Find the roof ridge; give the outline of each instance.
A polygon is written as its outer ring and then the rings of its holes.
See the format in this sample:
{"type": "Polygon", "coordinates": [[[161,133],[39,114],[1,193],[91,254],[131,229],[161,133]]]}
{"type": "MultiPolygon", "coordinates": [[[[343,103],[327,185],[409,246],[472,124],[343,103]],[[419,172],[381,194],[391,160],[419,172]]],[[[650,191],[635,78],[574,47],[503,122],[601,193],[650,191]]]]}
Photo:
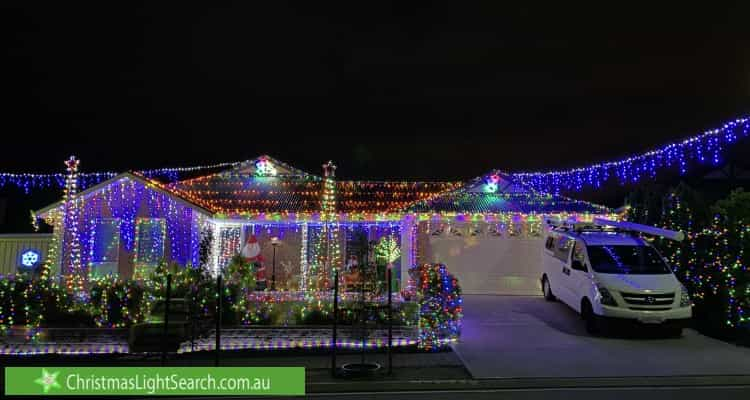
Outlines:
{"type": "MultiPolygon", "coordinates": [[[[182,201],[204,212],[209,215],[213,215],[214,211],[208,204],[204,204],[193,199],[185,194],[179,189],[173,188],[154,179],[149,178],[137,171],[125,171],[111,178],[101,182],[75,194],[74,196],[84,198],[90,194],[98,191],[124,178],[128,178],[136,180],[147,187],[150,186],[157,190],[173,196],[182,201]]],[[[33,212],[36,215],[46,214],[45,213],[62,205],[65,200],[61,199],[33,212]]]]}
{"type": "MultiPolygon", "coordinates": [[[[265,159],[270,161],[274,164],[282,167],[285,169],[296,172],[300,175],[305,176],[320,177],[319,175],[313,174],[291,165],[267,154],[262,154],[257,157],[250,159],[245,160],[237,163],[229,169],[222,171],[223,172],[235,171],[245,167],[251,164],[253,165],[259,161],[265,159]]],[[[287,176],[296,174],[283,174],[287,176]]]]}

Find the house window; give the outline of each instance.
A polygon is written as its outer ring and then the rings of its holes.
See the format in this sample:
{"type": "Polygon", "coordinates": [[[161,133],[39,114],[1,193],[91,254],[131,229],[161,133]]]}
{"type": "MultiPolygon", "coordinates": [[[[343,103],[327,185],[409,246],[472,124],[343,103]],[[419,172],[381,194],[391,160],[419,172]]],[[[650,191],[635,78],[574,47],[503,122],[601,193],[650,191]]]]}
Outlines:
{"type": "Polygon", "coordinates": [[[94,228],[91,232],[90,241],[90,250],[89,273],[90,277],[94,278],[106,275],[118,275],[118,267],[120,236],[120,220],[112,218],[105,218],[96,221],[94,228]]]}
{"type": "Polygon", "coordinates": [[[242,247],[242,243],[241,239],[242,231],[241,227],[237,226],[232,226],[228,227],[222,227],[220,230],[219,244],[218,265],[219,270],[223,270],[229,264],[234,256],[239,253],[242,247]]]}
{"type": "Polygon", "coordinates": [[[139,218],[136,222],[135,250],[134,261],[136,278],[146,278],[162,260],[164,255],[166,236],[166,224],[164,219],[160,218],[139,218]]]}

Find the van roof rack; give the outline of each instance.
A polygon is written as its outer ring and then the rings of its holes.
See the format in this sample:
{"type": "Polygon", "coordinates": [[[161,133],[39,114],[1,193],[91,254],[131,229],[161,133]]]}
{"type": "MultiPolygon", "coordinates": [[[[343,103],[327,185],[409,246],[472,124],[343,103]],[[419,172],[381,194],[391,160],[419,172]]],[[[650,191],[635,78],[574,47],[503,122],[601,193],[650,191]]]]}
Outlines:
{"type": "Polygon", "coordinates": [[[590,232],[616,232],[629,233],[634,235],[639,234],[647,234],[666,238],[671,240],[680,241],[684,240],[685,236],[684,232],[680,231],[676,231],[624,221],[616,221],[599,218],[594,218],[592,222],[587,222],[577,221],[570,219],[566,221],[561,221],[559,219],[548,218],[546,222],[555,230],[563,232],[573,232],[577,233],[590,232]]]}
{"type": "Polygon", "coordinates": [[[566,220],[562,220],[558,217],[548,217],[545,222],[550,226],[555,229],[559,231],[574,231],[578,232],[587,231],[602,231],[606,228],[602,225],[598,225],[593,222],[581,221],[571,218],[566,220]]]}

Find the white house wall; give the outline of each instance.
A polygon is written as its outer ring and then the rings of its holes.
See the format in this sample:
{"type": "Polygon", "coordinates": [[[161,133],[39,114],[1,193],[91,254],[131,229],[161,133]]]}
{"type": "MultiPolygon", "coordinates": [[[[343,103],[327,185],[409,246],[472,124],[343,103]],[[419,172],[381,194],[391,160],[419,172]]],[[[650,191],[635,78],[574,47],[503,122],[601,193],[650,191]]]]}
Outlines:
{"type": "Polygon", "coordinates": [[[0,275],[12,274],[18,272],[26,272],[30,269],[22,266],[20,257],[23,252],[30,250],[39,252],[40,258],[34,268],[37,269],[46,259],[52,235],[50,234],[9,234],[7,235],[0,235],[0,275]]]}
{"type": "Polygon", "coordinates": [[[473,237],[467,229],[459,236],[447,231],[435,236],[421,228],[419,236],[421,258],[426,262],[445,264],[449,272],[457,277],[464,294],[529,295],[540,295],[539,280],[541,274],[543,236],[494,236],[485,229],[473,237]]]}

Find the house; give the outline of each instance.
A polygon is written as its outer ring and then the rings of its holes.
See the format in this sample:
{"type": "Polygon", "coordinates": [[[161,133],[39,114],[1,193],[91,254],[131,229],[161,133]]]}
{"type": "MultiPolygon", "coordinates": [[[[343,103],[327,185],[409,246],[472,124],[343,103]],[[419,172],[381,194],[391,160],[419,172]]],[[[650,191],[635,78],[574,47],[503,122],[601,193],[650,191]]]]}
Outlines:
{"type": "Polygon", "coordinates": [[[613,213],[605,207],[531,189],[498,170],[465,182],[436,182],[337,180],[333,163],[324,164],[322,176],[306,172],[266,155],[237,164],[224,171],[166,184],[135,173],[123,173],[35,212],[36,218],[53,226],[52,272],[59,275],[76,275],[84,279],[113,273],[124,278],[145,278],[163,259],[187,267],[201,267],[213,274],[220,273],[248,242],[258,243],[268,279],[273,278],[276,288],[295,290],[328,289],[332,271],[349,269],[361,252],[357,247],[364,237],[376,247],[393,242],[388,257],[398,282],[408,281],[408,267],[425,262],[445,262],[461,282],[466,293],[538,293],[538,267],[544,218],[552,217],[588,219],[613,213]]]}

